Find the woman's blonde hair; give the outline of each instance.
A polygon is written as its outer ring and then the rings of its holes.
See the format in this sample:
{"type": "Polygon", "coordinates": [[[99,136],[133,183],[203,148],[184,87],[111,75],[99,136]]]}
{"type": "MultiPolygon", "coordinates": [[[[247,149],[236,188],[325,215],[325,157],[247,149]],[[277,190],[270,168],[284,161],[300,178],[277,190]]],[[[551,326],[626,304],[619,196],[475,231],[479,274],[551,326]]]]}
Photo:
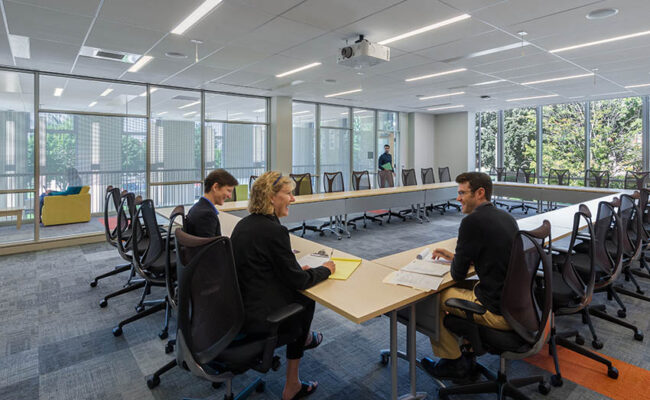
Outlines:
{"type": "Polygon", "coordinates": [[[249,213],[264,214],[274,214],[274,208],[271,202],[271,198],[276,194],[286,185],[290,185],[292,190],[295,188],[295,182],[290,178],[286,176],[282,176],[282,173],[277,171],[268,171],[257,178],[254,182],[250,191],[250,195],[248,207],[249,213]]]}

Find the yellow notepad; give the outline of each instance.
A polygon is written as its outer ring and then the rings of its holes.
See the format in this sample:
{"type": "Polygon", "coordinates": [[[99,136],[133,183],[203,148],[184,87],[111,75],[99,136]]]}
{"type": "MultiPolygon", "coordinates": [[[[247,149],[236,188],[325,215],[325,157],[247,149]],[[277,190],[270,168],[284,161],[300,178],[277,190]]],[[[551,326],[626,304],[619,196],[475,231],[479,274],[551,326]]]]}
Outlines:
{"type": "Polygon", "coordinates": [[[330,259],[335,263],[336,269],[335,273],[330,275],[328,279],[347,280],[356,269],[361,263],[361,259],[340,258],[334,257],[330,259]]]}

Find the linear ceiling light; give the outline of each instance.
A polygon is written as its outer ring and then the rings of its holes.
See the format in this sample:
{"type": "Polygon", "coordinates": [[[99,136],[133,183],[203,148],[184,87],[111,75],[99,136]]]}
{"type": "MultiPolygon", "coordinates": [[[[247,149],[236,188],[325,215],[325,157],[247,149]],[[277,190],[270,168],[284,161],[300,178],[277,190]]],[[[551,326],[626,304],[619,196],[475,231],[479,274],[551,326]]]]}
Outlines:
{"type": "Polygon", "coordinates": [[[456,22],[471,18],[470,14],[461,14],[461,15],[445,20],[408,32],[399,35],[379,42],[380,45],[386,45],[393,42],[410,37],[433,30],[456,22]]]}
{"type": "Polygon", "coordinates": [[[107,89],[100,94],[101,97],[104,97],[111,93],[114,90],[111,88],[109,88],[107,89]]]}
{"type": "Polygon", "coordinates": [[[168,113],[167,111],[164,111],[159,113],[156,115],[160,116],[164,115],[168,113]]]}
{"type": "Polygon", "coordinates": [[[431,111],[435,111],[449,109],[461,108],[465,106],[463,105],[455,105],[451,106],[446,106],[429,108],[426,110],[431,111]]]}
{"type": "Polygon", "coordinates": [[[435,95],[422,97],[418,98],[421,100],[425,100],[439,98],[450,96],[453,96],[465,94],[464,90],[459,92],[454,92],[452,93],[435,95]]]}
{"type": "Polygon", "coordinates": [[[644,84],[640,84],[625,86],[626,89],[637,88],[646,87],[650,86],[650,83],[646,83],[644,84]]]}
{"type": "Polygon", "coordinates": [[[258,113],[265,112],[266,110],[266,108],[262,108],[262,109],[253,110],[254,113],[258,113]]]}
{"type": "Polygon", "coordinates": [[[53,95],[57,97],[60,97],[62,94],[64,90],[63,88],[55,88],[53,95]]]}
{"type": "Polygon", "coordinates": [[[183,109],[196,105],[200,104],[200,101],[195,101],[190,103],[189,103],[182,106],[179,106],[178,109],[183,109]]]}
{"type": "Polygon", "coordinates": [[[197,113],[195,112],[197,111],[191,111],[193,112],[184,113],[183,116],[190,116],[197,113]]]}
{"type": "Polygon", "coordinates": [[[278,78],[281,78],[292,74],[321,65],[321,63],[319,62],[315,62],[310,64],[309,64],[296,68],[292,70],[281,73],[275,76],[278,78]]]}
{"type": "Polygon", "coordinates": [[[568,76],[561,77],[535,81],[523,82],[522,85],[533,85],[537,84],[544,83],[574,79],[578,78],[589,77],[594,75],[594,73],[585,73],[587,74],[583,74],[568,76]]]}
{"type": "Polygon", "coordinates": [[[293,115],[298,115],[310,113],[310,111],[308,110],[304,110],[306,111],[302,111],[294,112],[293,115]]]}
{"type": "Polygon", "coordinates": [[[497,79],[499,80],[494,80],[481,82],[469,85],[472,86],[480,86],[494,84],[506,81],[502,79],[497,79]]]}
{"type": "Polygon", "coordinates": [[[221,0],[206,0],[189,15],[177,26],[170,33],[181,35],[197,22],[205,16],[210,12],[218,5],[223,1],[221,0]]]}
{"type": "Polygon", "coordinates": [[[607,43],[628,39],[648,35],[650,35],[650,31],[642,31],[644,32],[639,32],[631,34],[620,36],[610,38],[591,42],[571,46],[550,50],[551,53],[557,53],[576,49],[586,47],[607,43]]]}
{"type": "Polygon", "coordinates": [[[534,96],[530,97],[518,98],[508,99],[506,100],[507,102],[520,101],[538,99],[556,97],[560,96],[556,94],[552,94],[550,95],[534,96]]]}
{"type": "Polygon", "coordinates": [[[97,103],[97,101],[95,101],[91,102],[88,106],[89,107],[94,107],[97,103]]]}
{"type": "Polygon", "coordinates": [[[152,56],[143,56],[127,70],[129,71],[127,72],[133,72],[131,73],[137,72],[143,67],[150,62],[153,58],[152,56]]]}
{"type": "Polygon", "coordinates": [[[325,95],[324,97],[328,98],[333,97],[341,96],[342,95],[355,93],[360,92],[363,90],[361,89],[355,89],[353,90],[352,90],[341,92],[325,95]]]}
{"type": "Polygon", "coordinates": [[[459,72],[462,72],[468,70],[465,68],[460,68],[458,69],[457,69],[431,74],[421,76],[405,79],[406,82],[410,82],[425,79],[451,74],[459,72]]]}

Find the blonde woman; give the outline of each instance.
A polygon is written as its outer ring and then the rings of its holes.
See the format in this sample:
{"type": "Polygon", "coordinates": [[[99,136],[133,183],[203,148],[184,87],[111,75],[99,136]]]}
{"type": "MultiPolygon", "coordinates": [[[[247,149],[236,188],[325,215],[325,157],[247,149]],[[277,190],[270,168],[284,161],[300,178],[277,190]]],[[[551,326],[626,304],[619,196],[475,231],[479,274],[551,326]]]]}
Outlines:
{"type": "Polygon", "coordinates": [[[231,239],[246,316],[243,331],[247,333],[267,332],[267,317],[274,311],[291,303],[303,304],[304,310],[280,326],[279,333],[294,338],[287,345],[287,365],[286,380],[282,396],[284,400],[300,399],[313,393],[317,389],[318,382],[302,382],[299,377],[299,364],[304,350],[317,347],[322,341],[322,334],[311,332],[311,324],[315,307],[315,303],[298,292],[327,279],[335,269],[334,263],[329,261],[320,266],[301,268],[292,251],[288,229],[281,225],[279,219],[289,214],[289,206],[295,199],[292,192],[296,184],[289,178],[276,171],[269,171],[260,176],[255,182],[251,190],[248,209],[250,214],[239,222],[232,232],[231,239]]]}

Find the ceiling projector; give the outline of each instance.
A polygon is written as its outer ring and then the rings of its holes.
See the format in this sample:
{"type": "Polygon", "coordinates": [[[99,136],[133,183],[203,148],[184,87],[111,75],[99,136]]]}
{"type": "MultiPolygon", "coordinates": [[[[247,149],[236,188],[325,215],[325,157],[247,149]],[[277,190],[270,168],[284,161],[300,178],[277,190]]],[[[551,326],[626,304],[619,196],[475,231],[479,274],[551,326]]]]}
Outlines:
{"type": "Polygon", "coordinates": [[[353,44],[340,49],[337,63],[341,65],[347,66],[359,69],[360,68],[373,66],[383,62],[389,61],[390,57],[390,47],[372,43],[367,40],[361,35],[357,41],[353,44]]]}

